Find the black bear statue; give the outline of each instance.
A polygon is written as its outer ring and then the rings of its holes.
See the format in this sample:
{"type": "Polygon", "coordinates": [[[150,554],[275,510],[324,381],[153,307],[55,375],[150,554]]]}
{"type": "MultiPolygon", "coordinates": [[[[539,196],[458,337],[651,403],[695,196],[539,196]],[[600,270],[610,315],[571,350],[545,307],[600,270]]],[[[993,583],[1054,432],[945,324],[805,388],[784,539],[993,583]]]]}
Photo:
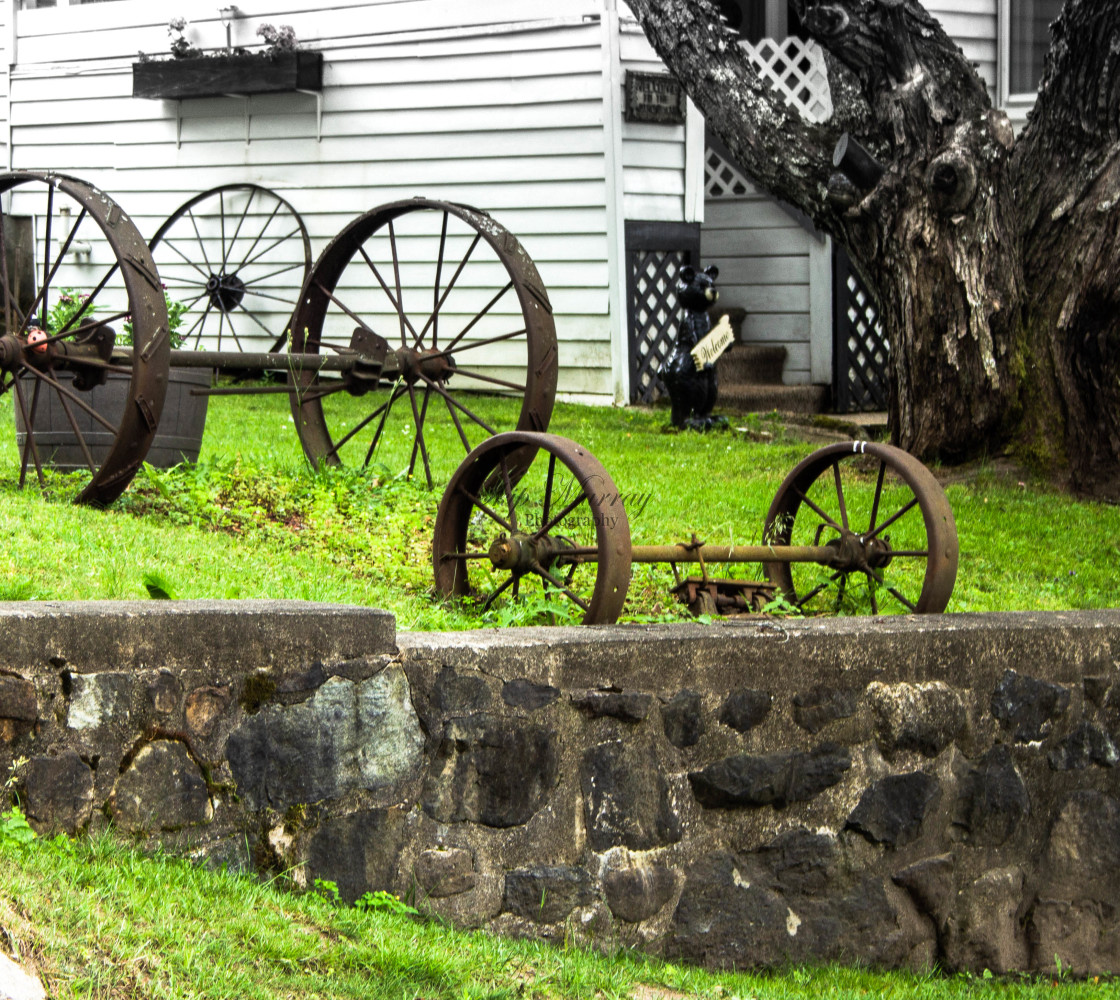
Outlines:
{"type": "Polygon", "coordinates": [[[705,431],[728,426],[726,418],[711,416],[719,393],[715,362],[698,367],[691,352],[712,327],[707,311],[719,297],[713,284],[719,273],[717,265],[710,265],[701,271],[689,266],[682,267],[678,273],[677,288],[678,298],[685,310],[685,317],[677,335],[674,347],[661,371],[661,376],[668,389],[671,401],[671,424],[677,428],[705,431]]]}

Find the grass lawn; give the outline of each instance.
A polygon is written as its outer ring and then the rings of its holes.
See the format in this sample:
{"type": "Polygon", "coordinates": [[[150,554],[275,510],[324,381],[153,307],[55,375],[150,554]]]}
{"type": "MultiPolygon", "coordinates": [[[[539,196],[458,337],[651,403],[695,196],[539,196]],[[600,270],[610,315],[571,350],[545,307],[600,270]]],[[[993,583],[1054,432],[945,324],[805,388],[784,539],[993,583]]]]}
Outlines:
{"type": "MultiPolygon", "coordinates": [[[[608,956],[460,932],[383,908],[363,911],[224,872],[208,872],[166,857],[146,858],[109,840],[15,844],[10,822],[0,818],[0,946],[31,958],[55,998],[226,998],[567,998],[648,1000],[900,996],[911,998],[1039,998],[1053,995],[1057,980],[1000,982],[962,976],[883,974],[852,968],[796,969],[781,975],[714,974],[646,959],[620,947],[608,956]]],[[[283,397],[214,400],[200,465],[140,475],[122,499],[106,512],[77,508],[65,501],[77,488],[67,476],[52,479],[49,494],[17,489],[18,465],[11,430],[0,434],[0,523],[5,555],[0,564],[0,599],[146,598],[156,584],[179,598],[288,598],[347,602],[388,608],[406,629],[458,628],[529,620],[533,613],[495,607],[485,617],[431,597],[431,529],[441,493],[398,478],[412,438],[399,430],[377,469],[313,472],[304,461],[283,397]]],[[[757,418],[752,428],[774,432],[770,444],[740,434],[668,435],[666,413],[559,405],[550,429],[584,444],[606,464],[620,490],[649,498],[630,524],[635,543],[686,540],[694,530],[710,542],[757,542],[771,497],[788,470],[814,447],[757,418]]],[[[1117,604],[1120,509],[1078,502],[994,465],[942,472],[960,531],[962,559],[952,611],[1101,607],[1117,604]]],[[[666,567],[636,567],[627,614],[648,621],[680,614],[665,594],[672,577],[666,567]]],[[[437,484],[445,483],[461,458],[451,426],[430,430],[437,484]]],[[[1116,996],[1116,982],[1061,983],[1062,997],[1116,996]]],[[[0,426],[11,427],[9,396],[0,401],[0,426]]],[[[872,482],[856,485],[852,502],[865,501],[872,482]]],[[[499,420],[509,404],[494,402],[485,414],[499,420]]]]}
{"type": "Polygon", "coordinates": [[[1115,981],[1064,982],[1060,975],[1027,981],[996,981],[980,977],[881,973],[853,968],[794,969],[784,974],[716,974],[650,959],[617,946],[611,955],[463,932],[386,909],[343,908],[314,893],[294,894],[247,877],[203,870],[167,857],[146,858],[105,838],[76,844],[63,840],[22,846],[6,840],[0,820],[0,948],[33,961],[52,998],[167,998],[173,1000],[192,998],[321,998],[370,998],[374,1000],[547,1000],[564,997],[591,1000],[728,1000],[754,998],[858,998],[896,996],[924,1000],[977,997],[986,1000],[1031,1000],[1054,996],[1082,1000],[1117,996],[1115,981]]]}
{"type": "MultiPolygon", "coordinates": [[[[494,607],[485,616],[432,596],[431,534],[442,489],[464,453],[447,414],[426,424],[436,488],[401,479],[412,441],[407,422],[391,425],[376,467],[364,473],[349,469],[316,472],[306,465],[283,395],[212,399],[200,464],[166,472],[142,471],[122,498],[106,512],[77,508],[65,501],[76,490],[71,477],[53,477],[48,498],[37,489],[20,490],[13,431],[0,432],[0,527],[5,555],[0,562],[0,599],[137,599],[147,597],[146,578],[179,598],[285,598],[352,603],[387,608],[405,629],[447,629],[540,620],[539,608],[494,607]]],[[[775,432],[768,442],[737,433],[666,434],[667,412],[558,404],[549,430],[582,443],[601,460],[622,492],[645,501],[630,504],[633,542],[652,545],[687,540],[694,531],[707,543],[759,543],[765,513],[785,474],[814,447],[766,419],[752,418],[752,427],[775,432]]],[[[1114,570],[1120,551],[1120,508],[1074,500],[997,462],[961,470],[936,470],[948,490],[960,537],[960,568],[949,611],[1095,608],[1120,604],[1120,582],[1114,570]]],[[[682,614],[667,592],[673,581],[667,566],[635,566],[625,615],[642,620],[661,620],[682,614]]],[[[510,403],[494,399],[477,405],[486,419],[512,424],[510,403]]],[[[11,428],[10,394],[0,399],[0,427],[11,428]]],[[[874,476],[855,487],[870,497],[874,476]]],[[[760,577],[759,567],[743,567],[742,575],[760,577]]]]}

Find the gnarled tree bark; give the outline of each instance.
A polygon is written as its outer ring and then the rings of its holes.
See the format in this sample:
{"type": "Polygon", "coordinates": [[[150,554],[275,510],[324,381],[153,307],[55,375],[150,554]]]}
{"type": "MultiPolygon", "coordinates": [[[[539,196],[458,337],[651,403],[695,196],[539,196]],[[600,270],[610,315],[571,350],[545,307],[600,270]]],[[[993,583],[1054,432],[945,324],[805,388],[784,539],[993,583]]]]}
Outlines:
{"type": "Polygon", "coordinates": [[[1035,112],[1017,141],[1006,115],[992,107],[986,87],[955,44],[917,0],[794,0],[804,27],[829,53],[834,116],[823,125],[805,121],[760,79],[708,0],[627,0],[652,44],[745,170],[761,187],[797,206],[843,245],[875,293],[891,342],[891,426],[896,443],[923,457],[959,458],[1015,441],[1032,458],[1079,489],[1120,495],[1119,256],[1120,170],[1120,5],[1068,0],[1060,18],[1035,112]],[[842,135],[849,136],[849,156],[835,168],[832,155],[842,135]],[[858,146],[871,155],[863,170],[850,164],[858,146]]]}

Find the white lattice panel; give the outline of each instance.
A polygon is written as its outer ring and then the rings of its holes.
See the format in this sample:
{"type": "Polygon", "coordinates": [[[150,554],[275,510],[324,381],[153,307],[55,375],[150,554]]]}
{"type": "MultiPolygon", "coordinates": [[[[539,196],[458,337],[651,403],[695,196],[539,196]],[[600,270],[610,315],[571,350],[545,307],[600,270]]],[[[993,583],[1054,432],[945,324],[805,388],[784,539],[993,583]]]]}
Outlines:
{"type": "Polygon", "coordinates": [[[823,51],[816,43],[791,36],[781,41],[765,38],[754,44],[741,42],[757,72],[781,93],[787,104],[793,107],[804,117],[815,122],[823,122],[832,116],[833,108],[823,51]]]}
{"type": "Polygon", "coordinates": [[[715,150],[708,146],[705,153],[705,190],[707,198],[728,198],[743,197],[751,193],[752,189],[747,179],[734,164],[723,157],[715,150]]]}

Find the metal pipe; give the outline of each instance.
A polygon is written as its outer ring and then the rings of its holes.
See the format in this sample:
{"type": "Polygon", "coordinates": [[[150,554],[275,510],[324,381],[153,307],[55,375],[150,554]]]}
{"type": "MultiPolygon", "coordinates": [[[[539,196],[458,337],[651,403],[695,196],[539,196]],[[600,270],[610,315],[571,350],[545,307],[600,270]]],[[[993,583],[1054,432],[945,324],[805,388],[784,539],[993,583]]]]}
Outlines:
{"type": "Polygon", "coordinates": [[[801,562],[831,565],[838,555],[837,549],[829,546],[788,546],[782,545],[730,546],[708,545],[692,547],[680,543],[673,545],[636,545],[631,548],[631,561],[637,563],[692,562],[719,563],[784,562],[801,562]]]}
{"type": "MultiPolygon", "coordinates": [[[[280,352],[250,353],[235,351],[208,351],[172,350],[170,360],[171,367],[195,368],[213,368],[256,371],[321,371],[346,372],[351,370],[357,365],[359,357],[356,353],[323,355],[280,352]]],[[[131,360],[131,355],[114,355],[114,361],[128,364],[131,360]]]]}

